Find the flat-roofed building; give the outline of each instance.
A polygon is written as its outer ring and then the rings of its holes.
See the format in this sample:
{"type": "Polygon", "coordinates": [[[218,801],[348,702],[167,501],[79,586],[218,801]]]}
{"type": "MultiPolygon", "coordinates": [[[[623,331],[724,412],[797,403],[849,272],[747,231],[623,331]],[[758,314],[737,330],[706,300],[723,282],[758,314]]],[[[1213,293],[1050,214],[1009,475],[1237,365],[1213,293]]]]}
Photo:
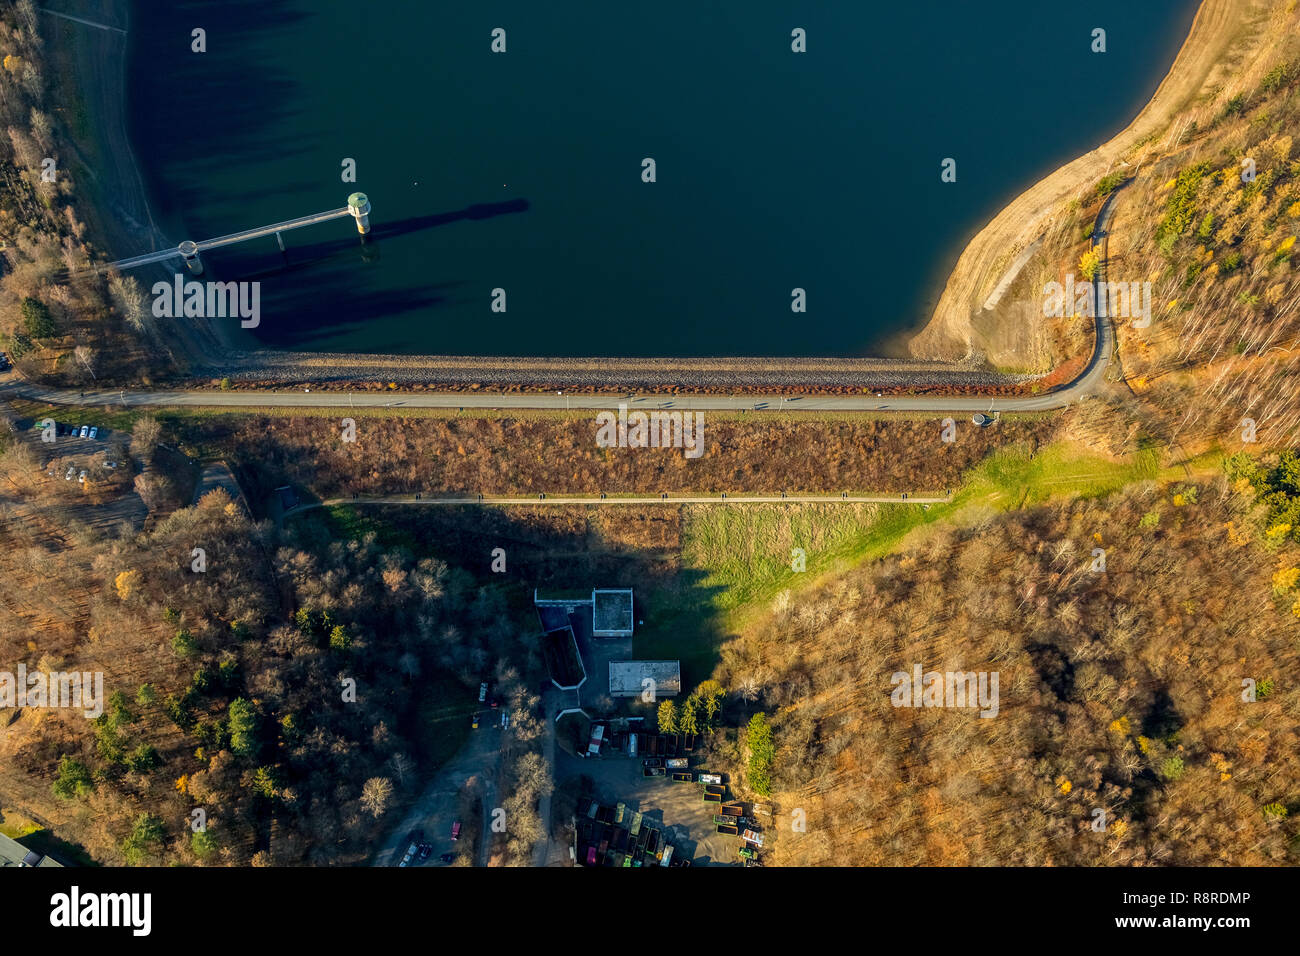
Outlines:
{"type": "Polygon", "coordinates": [[[62,864],[50,857],[29,849],[16,841],[0,833],[0,868],[11,867],[15,868],[34,867],[62,867],[62,864]]]}
{"type": "Polygon", "coordinates": [[[610,661],[608,665],[610,697],[627,698],[639,697],[648,691],[652,691],[655,699],[677,696],[681,690],[680,661],[659,660],[655,661],[610,661]]]}
{"type": "Polygon", "coordinates": [[[629,637],[633,635],[633,589],[598,589],[592,591],[593,619],[593,633],[595,637],[629,637]]]}

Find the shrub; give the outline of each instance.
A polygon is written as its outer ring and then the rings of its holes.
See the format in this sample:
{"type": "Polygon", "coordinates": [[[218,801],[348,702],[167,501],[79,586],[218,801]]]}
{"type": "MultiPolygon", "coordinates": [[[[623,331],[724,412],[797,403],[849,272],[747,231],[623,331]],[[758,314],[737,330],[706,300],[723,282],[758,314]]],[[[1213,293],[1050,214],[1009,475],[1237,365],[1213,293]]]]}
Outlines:
{"type": "Polygon", "coordinates": [[[195,856],[202,860],[206,860],[215,854],[219,848],[219,844],[209,828],[192,832],[191,843],[191,849],[195,856]]]}
{"type": "Polygon", "coordinates": [[[161,849],[165,834],[161,819],[149,813],[142,813],[136,820],[131,832],[122,842],[121,850],[129,865],[139,864],[149,851],[161,849]]]}
{"type": "Polygon", "coordinates": [[[748,777],[749,787],[762,796],[771,796],[771,775],[775,754],[771,728],[766,715],[760,712],[753,715],[748,725],[747,740],[749,750],[748,777]]]}
{"type": "Polygon", "coordinates": [[[1184,763],[1181,757],[1171,756],[1163,761],[1158,769],[1161,776],[1170,781],[1176,781],[1184,775],[1185,769],[1184,763]]]}
{"type": "Polygon", "coordinates": [[[94,791],[94,787],[90,770],[85,764],[71,757],[63,756],[59,761],[57,777],[52,788],[55,795],[65,799],[88,796],[94,791]]]}
{"type": "Polygon", "coordinates": [[[27,297],[22,300],[20,308],[27,334],[34,339],[40,339],[51,338],[57,334],[57,329],[47,306],[39,300],[31,297],[27,297]]]}
{"type": "Polygon", "coordinates": [[[1116,189],[1120,184],[1124,182],[1125,177],[1122,173],[1116,172],[1107,175],[1100,180],[1097,185],[1096,190],[1097,195],[1104,198],[1116,189]]]}
{"type": "Polygon", "coordinates": [[[1157,228],[1157,236],[1161,250],[1167,254],[1171,253],[1174,242],[1187,231],[1195,217],[1195,203],[1201,182],[1208,169],[1208,163],[1201,163],[1181,171],[1177,176],[1174,188],[1167,202],[1165,216],[1157,228]]]}
{"type": "Polygon", "coordinates": [[[192,633],[187,629],[180,629],[176,633],[172,640],[171,645],[173,650],[178,656],[185,657],[191,656],[197,650],[197,643],[192,633]]]}
{"type": "Polygon", "coordinates": [[[161,763],[157,750],[151,745],[141,744],[134,749],[127,758],[127,764],[130,770],[139,773],[145,773],[157,767],[161,763]]]}
{"type": "Polygon", "coordinates": [[[230,735],[231,751],[240,756],[254,756],[260,748],[257,733],[258,717],[252,704],[244,698],[237,698],[229,705],[229,720],[228,727],[230,735]]]}

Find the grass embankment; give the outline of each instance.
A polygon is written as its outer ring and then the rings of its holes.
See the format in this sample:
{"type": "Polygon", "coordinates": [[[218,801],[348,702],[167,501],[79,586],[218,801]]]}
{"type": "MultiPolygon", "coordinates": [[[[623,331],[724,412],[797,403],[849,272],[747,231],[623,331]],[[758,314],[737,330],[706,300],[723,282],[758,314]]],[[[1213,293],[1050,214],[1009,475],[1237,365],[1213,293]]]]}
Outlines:
{"type": "Polygon", "coordinates": [[[60,423],[94,425],[129,434],[137,420],[146,417],[155,417],[169,430],[174,430],[182,419],[204,418],[211,414],[207,410],[183,407],[160,409],[106,405],[94,405],[80,406],[56,405],[19,398],[11,398],[6,401],[13,415],[19,419],[30,419],[38,421],[50,418],[60,423]]]}
{"type": "Polygon", "coordinates": [[[1096,497],[1110,493],[1133,481],[1161,477],[1157,451],[1151,449],[1119,461],[1088,453],[1070,443],[1056,442],[1031,455],[1022,445],[998,450],[968,472],[950,503],[930,505],[809,505],[780,508],[774,506],[696,507],[686,525],[683,558],[686,567],[704,575],[701,584],[711,593],[717,610],[735,616],[746,612],[785,589],[796,591],[810,586],[824,576],[891,553],[909,534],[941,521],[961,521],[988,510],[1008,510],[1061,497],[1096,497]],[[804,572],[793,570],[792,549],[802,548],[807,558],[804,572]]]}

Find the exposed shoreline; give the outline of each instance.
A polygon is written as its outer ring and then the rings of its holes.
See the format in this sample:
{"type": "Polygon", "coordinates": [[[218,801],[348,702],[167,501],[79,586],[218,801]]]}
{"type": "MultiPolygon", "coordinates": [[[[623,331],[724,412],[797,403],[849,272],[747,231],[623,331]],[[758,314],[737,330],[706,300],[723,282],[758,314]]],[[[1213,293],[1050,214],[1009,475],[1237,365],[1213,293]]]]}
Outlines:
{"type": "Polygon", "coordinates": [[[1112,139],[1052,172],[1006,205],[967,245],[951,273],[928,324],[907,343],[910,354],[954,362],[971,362],[992,353],[991,338],[980,329],[998,323],[998,293],[1010,285],[1016,272],[1033,256],[1024,254],[1041,237],[1067,201],[1100,181],[1109,171],[1126,167],[1129,154],[1142,143],[1164,135],[1177,115],[1218,80],[1217,69],[1243,27],[1262,6],[1260,0],[1202,0],[1190,30],[1171,67],[1150,100],[1129,125],[1112,139]]]}
{"type": "MultiPolygon", "coordinates": [[[[227,330],[212,322],[197,335],[194,327],[177,328],[175,339],[189,358],[194,381],[228,378],[237,385],[260,387],[306,383],[323,388],[378,388],[389,382],[461,390],[475,389],[612,391],[751,390],[787,389],[832,394],[876,390],[883,393],[943,391],[960,394],[1021,393],[1062,384],[1062,372],[1078,358],[1045,375],[1004,374],[981,361],[972,319],[978,310],[973,304],[996,260],[1035,241],[1043,223],[1064,198],[1101,176],[1110,163],[1150,130],[1160,127],[1197,91],[1235,31],[1233,6],[1250,6],[1249,0],[1205,0],[1171,70],[1138,118],[1110,142],[1062,167],[1020,195],[975,236],[963,252],[927,325],[907,341],[913,358],[679,358],[675,359],[482,357],[324,353],[234,348],[227,330]]],[[[149,215],[149,199],[126,134],[127,40],[122,36],[85,28],[63,34],[73,38],[71,56],[97,84],[93,91],[80,84],[91,100],[93,153],[106,158],[95,177],[98,194],[112,197],[109,210],[98,209],[94,217],[104,241],[116,254],[129,255],[170,244],[149,215]]],[[[126,0],[91,0],[82,15],[115,24],[129,24],[126,0]]]]}

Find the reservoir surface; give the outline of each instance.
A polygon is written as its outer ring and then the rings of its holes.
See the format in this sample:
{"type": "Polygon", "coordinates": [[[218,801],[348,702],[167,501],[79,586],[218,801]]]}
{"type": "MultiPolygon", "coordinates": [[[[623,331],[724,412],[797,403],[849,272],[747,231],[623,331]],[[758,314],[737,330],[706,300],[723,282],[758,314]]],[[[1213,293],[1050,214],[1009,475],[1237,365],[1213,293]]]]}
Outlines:
{"type": "Polygon", "coordinates": [[[1156,90],[1191,27],[1197,0],[1020,0],[899,3],[755,0],[636,3],[517,0],[223,0],[219,3],[141,0],[132,7],[128,80],[132,140],[157,221],[171,240],[201,240],[343,206],[350,192],[365,191],[372,204],[372,233],[363,246],[350,219],[286,233],[284,254],[271,237],[203,254],[208,279],[261,282],[261,322],[252,345],[329,351],[541,356],[859,356],[883,354],[926,320],[965,242],[1018,191],[1123,129],[1156,90]],[[1105,29],[1106,53],[1092,53],[1094,28],[1105,29]],[[795,288],[805,290],[806,313],[790,309],[795,288]],[[794,29],[806,31],[806,53],[792,51],[794,29]],[[956,182],[940,180],[947,158],[956,160],[956,182]],[[205,31],[206,52],[192,51],[195,28],[205,31]],[[343,181],[344,160],[355,160],[356,182],[343,181]],[[496,28],[504,30],[505,52],[492,52],[496,28]],[[646,158],[653,159],[655,182],[644,182],[646,158]]]}

